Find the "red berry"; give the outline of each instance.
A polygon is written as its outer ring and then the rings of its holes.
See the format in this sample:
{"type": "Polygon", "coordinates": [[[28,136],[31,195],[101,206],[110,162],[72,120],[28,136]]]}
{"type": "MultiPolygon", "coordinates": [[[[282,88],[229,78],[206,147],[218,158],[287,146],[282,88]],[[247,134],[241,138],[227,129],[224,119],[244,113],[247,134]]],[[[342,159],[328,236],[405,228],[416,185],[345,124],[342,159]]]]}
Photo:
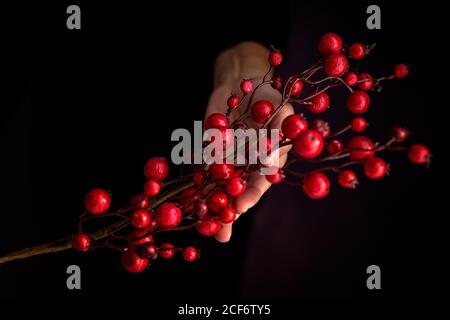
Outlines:
{"type": "Polygon", "coordinates": [[[363,91],[359,91],[357,90],[350,94],[347,99],[346,104],[349,111],[355,114],[360,114],[364,113],[368,110],[370,103],[370,98],[368,94],[363,91]]]}
{"type": "Polygon", "coordinates": [[[377,157],[373,157],[365,161],[364,166],[364,171],[367,177],[371,179],[379,179],[385,176],[388,172],[389,166],[385,163],[383,159],[377,157]]]}
{"type": "Polygon", "coordinates": [[[165,179],[168,175],[169,171],[169,167],[167,162],[165,158],[157,157],[148,160],[145,165],[144,169],[144,173],[147,179],[152,179],[157,181],[161,181],[165,179]]]}
{"type": "Polygon", "coordinates": [[[211,178],[215,180],[218,179],[229,179],[233,174],[234,168],[232,164],[225,164],[227,163],[222,164],[218,164],[214,163],[209,166],[208,171],[210,175],[211,178]]]}
{"type": "Polygon", "coordinates": [[[350,170],[344,170],[339,173],[338,180],[339,184],[344,188],[348,188],[355,189],[358,183],[358,180],[356,175],[354,171],[350,170]]]}
{"type": "Polygon", "coordinates": [[[339,77],[343,75],[344,75],[348,68],[348,61],[346,57],[342,54],[338,53],[336,54],[332,54],[326,57],[324,63],[324,70],[326,74],[332,77],[339,77]]]}
{"type": "Polygon", "coordinates": [[[205,121],[205,130],[212,129],[210,128],[223,129],[227,129],[231,126],[229,126],[229,122],[227,118],[224,114],[218,113],[214,113],[210,115],[209,115],[205,121]]]}
{"type": "Polygon", "coordinates": [[[283,78],[279,75],[275,75],[272,80],[271,86],[275,89],[280,91],[282,89],[284,82],[283,78]]]}
{"type": "Polygon", "coordinates": [[[406,128],[399,127],[395,127],[392,131],[393,137],[395,138],[396,142],[401,142],[405,141],[410,134],[410,131],[406,128]]]}
{"type": "Polygon", "coordinates": [[[260,100],[253,105],[251,109],[252,118],[259,124],[263,124],[267,121],[274,111],[274,107],[272,103],[267,100],[260,100]]]}
{"type": "Polygon", "coordinates": [[[235,95],[234,94],[232,95],[228,98],[227,103],[228,106],[231,110],[237,107],[239,103],[239,98],[235,95]]]}
{"type": "Polygon", "coordinates": [[[153,243],[154,241],[153,236],[151,235],[147,235],[150,231],[146,229],[134,229],[129,236],[130,239],[128,243],[129,248],[133,248],[133,249],[143,244],[148,243],[153,243]]]}
{"type": "Polygon", "coordinates": [[[182,208],[187,211],[192,211],[194,208],[195,202],[200,199],[202,195],[201,191],[195,187],[190,187],[182,192],[180,199],[180,203],[182,208]]]}
{"type": "Polygon", "coordinates": [[[138,209],[133,212],[130,218],[130,222],[133,227],[138,228],[145,228],[149,226],[151,217],[150,216],[150,215],[146,210],[142,209],[138,209]]]}
{"type": "Polygon", "coordinates": [[[222,208],[220,212],[219,213],[219,218],[221,222],[227,224],[233,222],[236,218],[236,210],[232,207],[225,207],[227,208],[222,208]]]}
{"type": "Polygon", "coordinates": [[[345,76],[344,81],[347,82],[345,83],[351,87],[355,85],[357,83],[358,79],[358,75],[356,73],[352,72],[348,72],[345,76]]]}
{"type": "Polygon", "coordinates": [[[240,87],[245,96],[247,94],[248,94],[252,92],[254,88],[253,82],[250,80],[243,80],[240,85],[240,87]]]}
{"type": "Polygon", "coordinates": [[[330,187],[330,182],[328,178],[324,173],[320,172],[315,172],[305,176],[303,180],[303,189],[307,196],[313,199],[320,199],[324,197],[329,193],[330,187]]]}
{"type": "Polygon", "coordinates": [[[148,179],[144,185],[144,194],[150,197],[157,196],[155,195],[159,194],[161,187],[160,183],[155,180],[151,179],[148,179]]]}
{"type": "Polygon", "coordinates": [[[182,218],[182,212],[175,204],[170,202],[166,202],[159,206],[156,211],[156,220],[158,224],[162,229],[173,228],[177,226],[180,222],[182,218]]]}
{"type": "Polygon", "coordinates": [[[131,249],[128,249],[122,253],[121,260],[122,266],[129,272],[133,273],[137,273],[141,272],[145,269],[146,269],[149,264],[149,259],[139,257],[135,251],[131,249]]]}
{"type": "Polygon", "coordinates": [[[358,84],[358,88],[365,91],[369,90],[373,87],[374,81],[374,80],[370,74],[364,73],[362,73],[358,75],[358,79],[359,83],[358,84]]]}
{"type": "Polygon", "coordinates": [[[199,186],[203,184],[206,180],[206,173],[203,171],[197,171],[193,176],[193,181],[195,185],[199,186]]]}
{"type": "Polygon", "coordinates": [[[147,244],[140,245],[136,250],[137,255],[141,258],[145,258],[156,259],[158,255],[158,248],[152,243],[145,243],[147,244]]]}
{"type": "Polygon", "coordinates": [[[408,152],[408,156],[410,161],[416,164],[429,164],[431,160],[431,154],[429,150],[425,145],[419,144],[414,144],[409,148],[408,152]]]}
{"type": "Polygon", "coordinates": [[[269,56],[268,60],[271,65],[275,67],[280,65],[282,63],[283,57],[280,51],[278,50],[272,50],[269,56]]]}
{"type": "Polygon", "coordinates": [[[393,75],[397,78],[403,78],[407,76],[409,72],[409,69],[407,65],[403,64],[396,64],[394,67],[393,71],[393,75]]]}
{"type": "Polygon", "coordinates": [[[142,194],[137,194],[130,199],[130,203],[134,206],[134,209],[148,209],[150,206],[150,201],[147,196],[146,196],[142,194]]]}
{"type": "Polygon", "coordinates": [[[215,212],[219,212],[221,208],[227,207],[228,205],[228,198],[226,194],[222,192],[218,191],[214,191],[210,196],[207,201],[207,203],[210,209],[215,212]]]}
{"type": "Polygon", "coordinates": [[[190,262],[195,261],[198,257],[198,251],[193,247],[189,246],[189,247],[184,248],[182,252],[183,259],[188,262],[190,262]]]}
{"type": "Polygon", "coordinates": [[[342,48],[342,40],[340,36],[334,33],[326,33],[320,38],[319,43],[319,49],[320,53],[324,55],[335,54],[340,52],[342,48]]]}
{"type": "Polygon", "coordinates": [[[368,138],[364,136],[356,136],[349,141],[347,147],[350,151],[350,156],[351,160],[361,160],[370,158],[374,156],[375,152],[375,147],[372,141],[368,138]]]}
{"type": "Polygon", "coordinates": [[[367,126],[367,124],[366,120],[362,117],[356,117],[352,119],[351,123],[351,127],[354,132],[361,132],[365,130],[367,126]]]}
{"type": "Polygon", "coordinates": [[[82,251],[86,251],[89,249],[90,245],[90,239],[87,233],[77,233],[79,234],[75,235],[72,241],[72,247],[77,250],[82,251]]]}
{"type": "Polygon", "coordinates": [[[299,95],[302,91],[303,87],[303,82],[295,78],[294,78],[290,80],[289,81],[287,85],[287,93],[290,93],[291,96],[295,96],[299,95]]]}
{"type": "Polygon", "coordinates": [[[343,143],[341,141],[337,140],[332,140],[328,145],[328,152],[331,154],[335,154],[343,150],[343,143]]]}
{"type": "Polygon", "coordinates": [[[84,204],[87,211],[92,214],[101,214],[107,211],[110,206],[111,202],[111,198],[108,192],[103,189],[97,188],[91,190],[86,196],[84,204]]]}
{"type": "Polygon", "coordinates": [[[222,226],[221,222],[215,218],[209,218],[201,220],[196,224],[196,228],[199,233],[204,236],[213,236],[215,235],[221,230],[222,226]]]}
{"type": "Polygon", "coordinates": [[[207,205],[204,201],[199,201],[195,204],[193,212],[194,211],[195,215],[196,214],[199,219],[201,219],[208,213],[209,209],[207,205]]]}
{"type": "Polygon", "coordinates": [[[236,197],[239,196],[245,192],[246,188],[246,184],[244,180],[240,177],[233,177],[227,181],[226,188],[227,192],[232,196],[236,197]]]}
{"type": "Polygon", "coordinates": [[[308,128],[308,124],[306,120],[300,115],[296,114],[293,114],[288,116],[283,120],[282,124],[282,128],[281,128],[283,133],[288,139],[293,140],[302,132],[306,130],[308,128]]]}
{"type": "Polygon", "coordinates": [[[323,138],[327,138],[329,136],[330,132],[330,128],[329,123],[321,119],[314,119],[310,124],[310,128],[320,133],[323,138]]]}
{"type": "Polygon", "coordinates": [[[323,92],[319,94],[307,101],[313,103],[307,106],[310,112],[315,113],[321,113],[325,111],[329,108],[329,97],[326,92],[323,92]]]}
{"type": "Polygon", "coordinates": [[[323,138],[321,134],[315,130],[309,129],[299,134],[294,141],[294,149],[301,158],[307,159],[311,159],[317,157],[322,152],[324,145],[323,138]]]}
{"type": "Polygon", "coordinates": [[[163,258],[167,259],[171,259],[174,256],[175,252],[175,247],[170,243],[163,243],[159,248],[159,255],[163,258]]]}
{"type": "Polygon", "coordinates": [[[366,48],[363,44],[359,43],[355,43],[351,45],[349,49],[349,54],[351,58],[356,59],[363,59],[366,54],[366,48]]]}
{"type": "Polygon", "coordinates": [[[272,175],[265,175],[267,181],[271,183],[272,184],[277,184],[281,183],[284,179],[284,177],[281,170],[279,168],[278,172],[272,175]]]}

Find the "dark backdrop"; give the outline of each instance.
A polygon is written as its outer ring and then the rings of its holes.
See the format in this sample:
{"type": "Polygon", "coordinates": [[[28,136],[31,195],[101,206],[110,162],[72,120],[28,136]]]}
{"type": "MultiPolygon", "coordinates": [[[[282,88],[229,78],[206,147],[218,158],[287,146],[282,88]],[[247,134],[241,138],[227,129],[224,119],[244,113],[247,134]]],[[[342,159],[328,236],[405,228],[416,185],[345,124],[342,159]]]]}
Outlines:
{"type": "MultiPolygon", "coordinates": [[[[242,40],[254,40],[278,46],[286,52],[285,74],[302,70],[318,58],[316,43],[321,34],[328,31],[338,32],[348,41],[377,42],[377,47],[368,64],[362,61],[361,68],[375,74],[388,74],[393,63],[404,62],[415,66],[408,79],[387,84],[383,92],[374,98],[369,118],[371,135],[382,141],[391,125],[400,124],[414,129],[414,139],[430,146],[435,157],[430,171],[410,165],[404,156],[394,155],[388,158],[394,170],[389,178],[375,182],[366,181],[354,192],[340,190],[334,182],[332,195],[320,202],[308,200],[300,190],[288,190],[283,186],[273,188],[258,207],[238,221],[230,244],[222,245],[211,239],[202,239],[203,257],[195,264],[186,264],[178,259],[157,262],[145,273],[136,275],[123,272],[117,253],[100,250],[84,255],[71,251],[0,265],[0,296],[8,298],[143,297],[157,300],[167,296],[180,303],[195,300],[218,302],[234,301],[243,296],[250,299],[347,298],[422,298],[433,292],[431,270],[440,270],[433,263],[433,220],[438,208],[440,160],[440,127],[443,106],[440,81],[449,68],[441,57],[442,30],[438,6],[419,6],[412,3],[382,3],[382,31],[370,31],[365,28],[367,3],[353,4],[320,1],[236,3],[227,1],[210,4],[168,4],[161,7],[125,2],[115,4],[78,1],[82,11],[82,31],[68,31],[65,25],[67,3],[28,6],[20,4],[5,12],[7,40],[7,101],[1,108],[0,254],[65,236],[74,231],[86,191],[97,185],[112,190],[114,205],[118,206],[139,190],[143,182],[142,165],[150,156],[169,155],[172,145],[169,141],[172,129],[192,126],[192,121],[201,119],[212,87],[212,65],[218,52],[242,40]],[[370,293],[365,286],[365,267],[376,263],[382,267],[382,291],[370,293]],[[82,291],[66,290],[66,266],[77,263],[82,269],[82,291]],[[292,236],[292,249],[276,249],[276,242],[286,243],[285,231],[292,236]],[[281,222],[273,224],[269,214],[278,215],[281,222]],[[283,216],[283,211],[296,212],[298,216],[283,216]]],[[[340,116],[330,111],[331,123],[339,126],[340,116]]],[[[195,245],[200,243],[198,237],[191,237],[195,245]]]]}

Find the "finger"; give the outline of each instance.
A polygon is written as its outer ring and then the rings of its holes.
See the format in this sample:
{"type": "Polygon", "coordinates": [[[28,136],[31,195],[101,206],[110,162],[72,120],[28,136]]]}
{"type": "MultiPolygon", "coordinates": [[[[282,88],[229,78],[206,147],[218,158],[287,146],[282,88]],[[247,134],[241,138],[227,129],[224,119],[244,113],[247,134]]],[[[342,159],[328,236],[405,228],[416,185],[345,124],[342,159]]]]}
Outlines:
{"type": "Polygon", "coordinates": [[[222,243],[227,242],[230,240],[232,232],[232,224],[230,223],[228,224],[223,224],[222,228],[221,229],[216,235],[215,237],[217,241],[222,242],[222,243]]]}

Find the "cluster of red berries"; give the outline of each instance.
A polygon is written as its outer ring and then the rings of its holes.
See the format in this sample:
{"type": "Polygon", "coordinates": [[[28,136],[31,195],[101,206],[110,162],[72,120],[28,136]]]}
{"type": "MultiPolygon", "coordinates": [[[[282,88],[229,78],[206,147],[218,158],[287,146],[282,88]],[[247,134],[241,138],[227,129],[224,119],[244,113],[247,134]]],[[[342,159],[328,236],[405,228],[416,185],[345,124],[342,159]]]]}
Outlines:
{"type": "MultiPolygon", "coordinates": [[[[279,138],[280,146],[292,145],[292,160],[283,168],[278,168],[275,174],[267,175],[266,179],[272,184],[287,183],[300,186],[311,199],[321,199],[330,192],[330,181],[326,171],[336,172],[338,184],[344,188],[355,188],[359,182],[356,172],[350,169],[350,165],[362,165],[365,176],[370,179],[380,179],[389,173],[389,165],[381,158],[376,155],[380,151],[399,148],[398,144],[404,142],[409,135],[409,131],[401,127],[394,128],[390,139],[384,144],[378,144],[362,134],[369,124],[362,115],[367,112],[370,106],[369,92],[379,90],[381,81],[397,78],[403,78],[410,72],[406,64],[394,65],[392,76],[376,78],[365,72],[359,74],[350,70],[349,60],[360,60],[369,54],[373,46],[355,43],[345,47],[339,34],[327,33],[320,38],[319,50],[323,57],[318,63],[301,73],[286,80],[279,76],[270,77],[271,70],[282,63],[283,57],[280,51],[273,48],[268,58],[271,68],[260,84],[253,79],[245,79],[240,83],[241,95],[231,94],[227,100],[228,109],[226,114],[218,113],[211,114],[205,121],[205,129],[217,129],[223,132],[225,144],[235,137],[229,134],[229,129],[237,128],[248,129],[244,117],[251,117],[261,128],[265,128],[287,103],[305,107],[305,111],[314,116],[325,113],[330,107],[330,97],[327,92],[331,87],[342,86],[348,89],[350,93],[346,101],[347,110],[356,115],[340,130],[333,130],[326,120],[319,118],[309,120],[302,114],[293,114],[283,119],[279,138]],[[270,85],[281,92],[282,102],[277,107],[269,100],[252,101],[255,91],[263,85],[270,85]],[[308,172],[296,172],[288,167],[296,161],[311,162],[323,166],[308,172]],[[237,108],[244,108],[243,116],[232,122],[231,116],[237,108]],[[340,136],[346,132],[357,134],[346,139],[340,136]],[[287,176],[300,177],[300,181],[291,181],[287,176]],[[335,160],[342,163],[331,165],[335,160]]],[[[194,169],[191,173],[173,182],[164,182],[169,174],[169,166],[165,158],[152,158],[145,163],[144,172],[146,179],[142,193],[133,197],[129,205],[110,215],[118,216],[133,229],[123,238],[114,233],[114,238],[100,239],[110,245],[113,240],[126,241],[119,247],[122,252],[122,264],[129,272],[141,272],[153,261],[159,257],[170,259],[179,251],[183,259],[190,262],[199,258],[199,250],[191,246],[181,248],[169,243],[158,244],[153,237],[160,231],[196,229],[199,234],[207,237],[216,235],[224,224],[232,223],[238,216],[232,200],[246,192],[246,179],[250,173],[258,171],[263,165],[236,165],[225,163],[215,163],[194,169]]],[[[90,215],[106,215],[111,205],[111,198],[108,192],[102,189],[93,189],[86,195],[85,208],[90,215]]],[[[415,144],[408,148],[408,155],[411,162],[418,164],[428,164],[431,156],[427,146],[415,144]]],[[[73,247],[86,252],[91,246],[91,236],[81,231],[73,238],[73,247]]],[[[266,150],[271,151],[272,147],[269,143],[266,150]]]]}

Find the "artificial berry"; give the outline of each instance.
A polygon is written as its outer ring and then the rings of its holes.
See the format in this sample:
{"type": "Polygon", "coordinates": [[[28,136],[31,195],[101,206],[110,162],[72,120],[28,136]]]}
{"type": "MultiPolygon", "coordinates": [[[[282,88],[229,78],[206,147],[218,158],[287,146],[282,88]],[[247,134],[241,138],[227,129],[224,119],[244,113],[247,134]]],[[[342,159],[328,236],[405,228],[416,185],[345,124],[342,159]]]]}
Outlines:
{"type": "Polygon", "coordinates": [[[351,124],[351,129],[355,132],[361,132],[365,130],[367,126],[367,122],[366,122],[365,118],[361,117],[356,117],[352,119],[351,124]]]}
{"type": "Polygon", "coordinates": [[[323,138],[321,134],[315,130],[309,129],[297,135],[299,136],[294,140],[293,147],[299,156],[305,159],[311,159],[317,157],[322,152],[324,145],[323,138]]]}
{"type": "Polygon", "coordinates": [[[230,110],[231,110],[237,107],[239,103],[239,98],[235,95],[234,94],[230,96],[227,100],[227,104],[230,110]]]}
{"type": "Polygon", "coordinates": [[[275,67],[280,65],[282,63],[283,57],[280,51],[275,49],[273,50],[272,50],[269,56],[268,60],[271,66],[275,67]]]}
{"type": "Polygon", "coordinates": [[[205,130],[212,129],[210,128],[221,129],[227,129],[231,126],[229,126],[229,122],[227,118],[224,114],[218,113],[213,113],[206,118],[205,123],[205,130]]]}
{"type": "Polygon", "coordinates": [[[252,92],[254,88],[254,85],[252,81],[247,79],[241,82],[240,87],[245,96],[247,94],[248,94],[252,92]]]}
{"type": "Polygon", "coordinates": [[[348,68],[348,61],[346,57],[342,54],[338,53],[336,54],[332,54],[326,57],[324,63],[324,70],[327,75],[333,77],[339,77],[343,75],[344,75],[348,68]]]}
{"type": "Polygon", "coordinates": [[[111,198],[109,194],[105,189],[95,188],[88,192],[86,196],[84,204],[85,204],[86,211],[92,214],[101,214],[107,211],[110,206],[111,202],[111,198]]]}
{"type": "Polygon", "coordinates": [[[213,236],[215,235],[221,230],[222,226],[221,222],[215,218],[209,217],[210,218],[203,219],[199,221],[196,225],[196,228],[199,233],[204,236],[213,236]]]}
{"type": "Polygon", "coordinates": [[[234,177],[230,179],[229,179],[226,184],[226,191],[232,196],[236,197],[241,195],[245,192],[246,188],[246,184],[244,180],[240,177],[234,177]]]}
{"type": "Polygon", "coordinates": [[[211,178],[215,180],[218,179],[229,179],[233,174],[234,168],[232,164],[225,164],[227,163],[222,164],[218,164],[214,163],[209,166],[208,171],[210,175],[211,178]]]}
{"type": "Polygon", "coordinates": [[[346,104],[349,111],[355,114],[360,114],[364,113],[368,110],[370,103],[370,98],[368,94],[363,91],[357,90],[350,94],[347,99],[346,104]]]}
{"type": "Polygon", "coordinates": [[[150,243],[154,242],[153,236],[149,234],[149,230],[145,229],[134,229],[129,236],[130,240],[129,239],[128,246],[131,248],[135,248],[140,245],[147,243],[150,243]]]}
{"type": "Polygon", "coordinates": [[[191,211],[194,209],[194,205],[196,201],[200,199],[202,195],[202,193],[198,188],[194,187],[190,187],[182,192],[180,198],[180,203],[182,208],[187,211],[191,211]]]}
{"type": "Polygon", "coordinates": [[[409,148],[408,152],[408,156],[410,161],[416,164],[429,164],[431,160],[431,154],[429,150],[425,145],[419,144],[414,144],[409,148]]]}
{"type": "Polygon", "coordinates": [[[319,43],[319,49],[320,53],[324,55],[335,54],[340,52],[342,48],[342,40],[340,36],[334,33],[326,33],[320,38],[319,43]]]}
{"type": "Polygon", "coordinates": [[[410,131],[406,128],[399,127],[395,127],[392,131],[393,137],[395,138],[396,142],[401,142],[405,141],[410,134],[410,131]]]}
{"type": "Polygon", "coordinates": [[[155,180],[151,179],[148,179],[144,185],[144,194],[150,197],[156,196],[160,192],[161,188],[161,186],[159,182],[155,180]]]}
{"type": "Polygon", "coordinates": [[[163,243],[159,248],[159,254],[162,258],[169,259],[173,258],[173,257],[175,253],[175,247],[170,243],[163,243]]]}
{"type": "Polygon", "coordinates": [[[329,193],[330,187],[330,182],[328,178],[324,173],[320,172],[316,172],[308,174],[304,177],[303,182],[303,189],[307,196],[313,199],[320,199],[324,197],[329,193]]]}
{"type": "Polygon", "coordinates": [[[182,212],[175,204],[170,202],[166,202],[159,206],[156,211],[156,220],[158,224],[162,229],[173,228],[177,226],[180,222],[182,218],[182,212]]]}
{"type": "Polygon", "coordinates": [[[149,264],[149,259],[139,257],[137,253],[133,250],[132,249],[128,249],[122,253],[121,260],[122,266],[129,272],[133,273],[137,273],[141,272],[145,269],[146,269],[149,264]]]}
{"type": "Polygon", "coordinates": [[[165,179],[168,175],[169,171],[169,167],[166,159],[161,157],[156,157],[148,160],[145,165],[144,170],[145,177],[148,179],[152,179],[157,181],[161,181],[165,179]]]}
{"type": "Polygon", "coordinates": [[[195,185],[199,186],[203,184],[206,180],[206,173],[203,171],[197,171],[193,176],[193,181],[195,185]]]}
{"type": "Polygon", "coordinates": [[[369,90],[373,87],[374,81],[374,80],[370,74],[364,73],[362,73],[358,75],[358,88],[364,91],[368,91],[369,90]]]}
{"type": "Polygon", "coordinates": [[[145,258],[156,259],[158,255],[158,248],[152,243],[146,243],[144,244],[139,246],[136,250],[137,255],[141,258],[145,258]]]}
{"type": "Polygon", "coordinates": [[[350,170],[344,170],[339,173],[338,177],[338,181],[340,185],[344,188],[348,188],[355,189],[358,183],[358,179],[356,174],[354,171],[350,170]]]}
{"type": "Polygon", "coordinates": [[[307,122],[301,115],[297,114],[293,114],[288,116],[283,120],[281,129],[286,138],[293,140],[302,132],[306,130],[308,128],[308,124],[307,122]]]}
{"type": "Polygon", "coordinates": [[[148,209],[150,206],[150,200],[145,195],[141,194],[137,194],[130,199],[130,203],[134,206],[135,209],[148,209]]]}
{"type": "Polygon", "coordinates": [[[296,78],[290,79],[287,85],[287,92],[290,93],[291,96],[295,96],[299,95],[302,91],[303,89],[303,85],[302,81],[301,81],[296,78]]]}
{"type": "Polygon", "coordinates": [[[341,141],[337,140],[333,140],[331,141],[330,141],[327,147],[329,153],[333,155],[343,150],[343,144],[341,141]]]}
{"type": "Polygon", "coordinates": [[[220,212],[219,213],[219,218],[221,222],[227,224],[233,222],[236,218],[236,210],[232,207],[225,207],[227,208],[222,208],[220,212]]]}
{"type": "Polygon", "coordinates": [[[277,184],[281,183],[284,179],[284,176],[281,170],[282,169],[278,169],[278,170],[275,174],[269,175],[265,175],[267,181],[271,183],[272,184],[277,184]]]}
{"type": "Polygon", "coordinates": [[[136,228],[145,228],[149,226],[151,217],[150,218],[150,214],[145,210],[143,209],[139,209],[134,211],[131,215],[130,220],[131,225],[136,228]]]}
{"type": "Polygon", "coordinates": [[[357,136],[355,137],[354,137],[348,142],[347,147],[350,151],[350,156],[351,160],[361,160],[370,158],[374,156],[375,152],[375,147],[372,141],[368,138],[364,136],[357,136]]]}
{"type": "Polygon", "coordinates": [[[383,177],[388,173],[389,167],[382,158],[374,157],[369,159],[364,162],[364,171],[367,177],[371,179],[379,179],[383,177]]]}
{"type": "Polygon", "coordinates": [[[270,101],[266,100],[259,100],[261,101],[258,101],[252,106],[251,110],[252,118],[259,124],[263,124],[267,121],[274,111],[274,107],[272,103],[270,101]]]}
{"type": "Polygon", "coordinates": [[[275,89],[280,91],[282,89],[284,82],[283,78],[279,75],[275,75],[272,80],[271,86],[275,89]]]}
{"type": "Polygon", "coordinates": [[[345,83],[349,86],[351,87],[355,85],[357,83],[358,79],[358,75],[356,73],[352,72],[348,72],[345,76],[344,79],[345,83]]]}
{"type": "Polygon", "coordinates": [[[88,250],[90,246],[90,242],[91,242],[89,237],[88,234],[84,233],[77,233],[79,234],[75,235],[72,241],[72,247],[77,250],[82,251],[86,251],[88,250]]]}
{"type": "Polygon", "coordinates": [[[360,59],[364,58],[364,57],[366,54],[366,48],[363,44],[359,43],[355,43],[351,45],[349,49],[349,54],[351,58],[359,60],[360,59]]]}
{"type": "Polygon", "coordinates": [[[214,191],[210,196],[207,201],[208,206],[211,210],[215,212],[219,212],[221,208],[227,207],[228,205],[228,198],[226,194],[222,192],[218,191],[214,191]]]}
{"type": "Polygon", "coordinates": [[[310,128],[320,133],[323,138],[327,138],[329,136],[330,132],[330,127],[329,123],[321,119],[314,119],[310,124],[310,128]]]}
{"type": "Polygon", "coordinates": [[[195,203],[194,210],[193,210],[195,214],[196,214],[199,219],[201,219],[207,214],[209,209],[207,205],[204,201],[199,201],[195,203]]]}
{"type": "Polygon", "coordinates": [[[308,102],[312,103],[308,105],[308,108],[310,112],[315,113],[321,113],[325,111],[329,108],[329,97],[327,93],[323,92],[319,94],[308,100],[308,102]]]}
{"type": "Polygon", "coordinates": [[[189,247],[184,248],[182,252],[183,259],[188,262],[190,262],[194,261],[198,258],[199,254],[197,250],[193,247],[189,246],[189,247]]]}
{"type": "Polygon", "coordinates": [[[394,77],[399,78],[403,78],[407,76],[409,72],[409,69],[407,65],[403,64],[397,64],[394,66],[393,73],[394,77]]]}

